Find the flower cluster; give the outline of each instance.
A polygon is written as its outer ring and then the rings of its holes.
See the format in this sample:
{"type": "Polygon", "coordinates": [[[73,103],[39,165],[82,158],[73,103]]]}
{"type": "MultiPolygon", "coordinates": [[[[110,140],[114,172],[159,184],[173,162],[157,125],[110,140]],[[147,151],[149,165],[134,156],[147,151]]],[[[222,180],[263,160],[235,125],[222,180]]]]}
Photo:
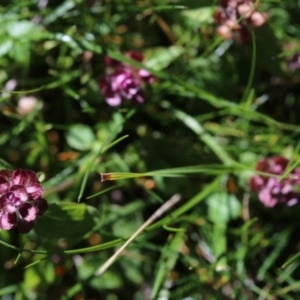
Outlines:
{"type": "Polygon", "coordinates": [[[256,6],[252,0],[220,0],[220,5],[217,9],[214,14],[214,18],[215,22],[219,25],[217,29],[218,34],[225,39],[229,39],[233,38],[242,43],[248,42],[251,38],[249,31],[249,27],[259,27],[265,24],[267,18],[267,14],[256,11],[256,6]]]}
{"type": "MultiPolygon", "coordinates": [[[[273,207],[279,204],[285,204],[289,206],[295,205],[298,201],[296,192],[294,188],[295,185],[300,185],[300,168],[296,168],[288,177],[281,180],[277,177],[270,177],[259,175],[254,175],[250,178],[249,182],[250,190],[253,192],[258,193],[258,197],[261,202],[267,207],[273,207]]],[[[269,158],[263,159],[257,163],[256,170],[259,171],[280,176],[285,173],[289,160],[281,156],[276,156],[269,158]]]]}
{"type": "MultiPolygon", "coordinates": [[[[107,103],[111,106],[119,106],[124,99],[132,101],[136,103],[144,103],[145,97],[142,88],[143,84],[147,83],[151,83],[154,81],[154,77],[148,71],[143,69],[139,69],[129,65],[114,60],[109,57],[105,57],[105,63],[107,67],[107,73],[104,77],[100,79],[99,86],[105,98],[107,103]]],[[[137,61],[141,62],[145,59],[141,53],[133,51],[130,51],[125,54],[130,58],[137,61]]]]}
{"type": "Polygon", "coordinates": [[[47,210],[48,206],[46,200],[41,197],[43,190],[34,171],[18,169],[14,171],[6,170],[0,170],[0,228],[4,230],[10,230],[16,228],[21,233],[27,233],[34,227],[33,221],[36,219],[37,215],[41,215],[47,210]]]}

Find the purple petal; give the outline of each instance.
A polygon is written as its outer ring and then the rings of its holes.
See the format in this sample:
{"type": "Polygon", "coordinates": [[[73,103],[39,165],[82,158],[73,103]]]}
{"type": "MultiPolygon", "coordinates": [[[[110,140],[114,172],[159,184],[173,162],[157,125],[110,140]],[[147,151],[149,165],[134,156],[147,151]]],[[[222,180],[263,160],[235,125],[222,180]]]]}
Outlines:
{"type": "Polygon", "coordinates": [[[132,80],[132,75],[127,73],[123,73],[118,74],[112,79],[111,86],[113,91],[117,91],[123,84],[124,86],[124,81],[127,80],[132,80]]]}
{"type": "Polygon", "coordinates": [[[293,179],[294,183],[298,185],[300,185],[300,168],[296,168],[293,172],[292,174],[294,178],[293,179]]]}
{"type": "Polygon", "coordinates": [[[16,169],[12,174],[12,180],[14,185],[21,185],[25,187],[27,192],[34,199],[38,199],[41,195],[43,190],[37,179],[36,174],[35,172],[28,170],[16,169]]]}
{"type": "Polygon", "coordinates": [[[0,198],[0,210],[2,210],[7,203],[7,199],[6,195],[1,195],[0,198]]]}
{"type": "Polygon", "coordinates": [[[26,186],[26,190],[29,195],[30,193],[30,196],[34,199],[38,199],[42,194],[43,190],[40,184],[39,183],[36,183],[32,184],[30,186],[26,186]]]}
{"type": "Polygon", "coordinates": [[[119,106],[122,102],[122,100],[120,96],[116,94],[115,93],[114,97],[108,97],[105,99],[107,103],[111,106],[119,106]]]}
{"type": "Polygon", "coordinates": [[[18,208],[21,203],[22,205],[22,203],[19,198],[15,197],[14,193],[13,192],[9,192],[5,194],[1,197],[2,206],[3,204],[2,211],[7,211],[5,212],[11,213],[15,212],[18,208]]]}
{"type": "Polygon", "coordinates": [[[283,173],[287,166],[289,162],[289,160],[284,157],[280,156],[276,156],[269,159],[269,163],[270,169],[266,171],[268,171],[270,173],[275,174],[279,174],[279,175],[283,173]]]}
{"type": "Polygon", "coordinates": [[[38,183],[38,180],[36,176],[36,173],[30,170],[16,169],[12,174],[12,178],[13,184],[18,185],[22,185],[29,186],[33,184],[38,183]]]}
{"type": "Polygon", "coordinates": [[[118,61],[109,57],[110,56],[105,56],[104,58],[104,62],[107,66],[112,67],[116,67],[120,65],[121,63],[118,61]]]}
{"type": "Polygon", "coordinates": [[[22,217],[24,220],[29,222],[35,220],[37,216],[38,210],[38,208],[31,205],[32,204],[25,203],[27,204],[23,204],[19,209],[19,212],[22,217]]]}
{"type": "Polygon", "coordinates": [[[298,200],[297,198],[293,198],[289,200],[288,199],[287,205],[290,206],[295,206],[293,205],[297,204],[298,200]]]}
{"type": "Polygon", "coordinates": [[[35,178],[35,174],[33,171],[29,171],[20,169],[16,169],[12,174],[12,180],[14,185],[27,185],[32,179],[35,183],[36,182],[35,178]]]}
{"type": "Polygon", "coordinates": [[[14,185],[10,190],[11,194],[12,192],[14,196],[14,198],[18,198],[18,201],[24,202],[28,200],[28,195],[26,190],[25,187],[24,187],[20,185],[14,185]]]}
{"type": "Polygon", "coordinates": [[[17,229],[19,233],[28,233],[34,226],[33,222],[28,222],[24,220],[20,220],[17,226],[17,229]]]}
{"type": "Polygon", "coordinates": [[[0,174],[0,194],[7,192],[10,186],[9,182],[5,176],[1,175],[1,172],[0,174]]]}
{"type": "Polygon", "coordinates": [[[295,194],[295,192],[293,186],[290,184],[283,184],[281,191],[282,194],[287,195],[292,193],[295,194]]]}
{"type": "Polygon", "coordinates": [[[138,72],[139,77],[145,82],[147,83],[151,83],[154,82],[155,78],[150,72],[144,69],[140,69],[138,72]]]}
{"type": "Polygon", "coordinates": [[[132,51],[128,51],[126,54],[128,57],[134,60],[141,62],[144,60],[144,57],[142,53],[136,51],[130,50],[132,51]]]}
{"type": "Polygon", "coordinates": [[[145,99],[144,97],[144,93],[140,90],[141,91],[137,91],[139,92],[135,95],[134,100],[135,103],[140,104],[144,103],[145,99]]]}
{"type": "Polygon", "coordinates": [[[48,205],[46,200],[42,198],[38,199],[37,199],[34,205],[35,205],[35,206],[38,210],[38,215],[42,215],[43,214],[47,211],[48,207],[48,205]]]}
{"type": "Polygon", "coordinates": [[[258,196],[261,202],[267,207],[274,207],[278,202],[278,200],[274,197],[272,195],[270,190],[266,188],[265,188],[260,191],[258,196]]]}
{"type": "Polygon", "coordinates": [[[254,175],[250,178],[249,184],[250,190],[254,192],[257,192],[258,191],[263,187],[264,181],[260,176],[254,175]]]}
{"type": "Polygon", "coordinates": [[[1,216],[0,214],[0,228],[2,228],[4,230],[9,230],[13,228],[17,225],[17,217],[15,213],[4,212],[1,216]]]}

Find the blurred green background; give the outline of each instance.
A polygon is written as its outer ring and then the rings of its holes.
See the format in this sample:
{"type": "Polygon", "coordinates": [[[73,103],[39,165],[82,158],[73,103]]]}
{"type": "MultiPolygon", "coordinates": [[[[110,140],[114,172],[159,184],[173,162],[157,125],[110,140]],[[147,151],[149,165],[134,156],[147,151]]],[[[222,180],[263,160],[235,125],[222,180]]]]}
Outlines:
{"type": "MultiPolygon", "coordinates": [[[[283,155],[296,164],[299,160],[300,112],[300,60],[296,55],[300,50],[300,3],[294,0],[278,1],[255,1],[257,11],[265,14],[266,24],[258,27],[245,25],[250,39],[244,43],[235,36],[225,39],[217,33],[218,25],[213,15],[220,5],[219,1],[115,0],[27,0],[2,0],[0,4],[0,169],[30,169],[39,173],[49,207],[48,212],[37,220],[33,231],[24,236],[14,231],[0,231],[0,299],[103,299],[107,300],[180,299],[298,299],[300,290],[299,260],[295,259],[285,267],[280,267],[299,251],[300,206],[266,208],[249,189],[248,182],[258,160],[267,156],[283,155]],[[109,56],[123,64],[146,69],[155,77],[155,82],[142,86],[146,101],[140,106],[127,99],[118,107],[108,106],[98,82],[109,72],[104,56],[109,56]],[[99,278],[93,273],[167,200],[177,193],[181,195],[181,201],[131,243],[109,269],[99,278]],[[164,169],[148,176],[101,182],[100,172],[144,173],[164,169]],[[134,50],[146,56],[143,62],[129,61],[126,52],[134,50]]],[[[250,1],[231,0],[232,3],[246,3],[250,1]]]]}

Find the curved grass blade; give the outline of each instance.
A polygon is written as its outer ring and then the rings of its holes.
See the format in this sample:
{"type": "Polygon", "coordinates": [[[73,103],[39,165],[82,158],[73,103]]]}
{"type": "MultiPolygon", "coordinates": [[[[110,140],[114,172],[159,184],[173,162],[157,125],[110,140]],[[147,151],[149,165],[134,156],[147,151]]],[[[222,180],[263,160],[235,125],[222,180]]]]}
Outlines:
{"type": "Polygon", "coordinates": [[[152,300],[157,299],[160,290],[166,280],[167,277],[174,267],[178,259],[179,255],[179,250],[184,240],[184,236],[185,236],[183,231],[178,231],[174,236],[171,241],[164,246],[162,253],[159,260],[157,264],[158,268],[155,274],[155,279],[152,290],[150,298],[152,300]]]}
{"type": "Polygon", "coordinates": [[[182,232],[186,231],[182,228],[176,228],[170,227],[165,224],[164,223],[163,227],[166,231],[173,232],[181,232],[184,231],[182,232]]]}
{"type": "Polygon", "coordinates": [[[3,92],[11,94],[27,94],[34,93],[40,91],[54,89],[60,87],[64,84],[68,83],[82,75],[82,72],[80,71],[75,71],[71,73],[63,75],[59,80],[56,80],[47,84],[43,85],[42,85],[39,87],[27,90],[15,91],[9,91],[1,90],[0,88],[0,92],[3,92]]]}
{"type": "Polygon", "coordinates": [[[298,260],[300,256],[300,252],[299,252],[294,255],[281,266],[282,269],[286,268],[288,266],[294,262],[294,261],[298,260]]]}
{"type": "Polygon", "coordinates": [[[162,226],[165,224],[168,224],[186,212],[191,209],[213,192],[215,192],[218,188],[220,184],[220,179],[218,176],[215,180],[208,185],[196,195],[181,206],[165,217],[147,228],[147,230],[152,230],[162,226]]]}
{"type": "Polygon", "coordinates": [[[242,97],[241,102],[243,104],[247,107],[249,107],[249,103],[250,105],[252,99],[251,94],[251,87],[253,84],[254,75],[256,63],[256,42],[255,38],[254,33],[255,32],[251,31],[252,39],[252,54],[250,71],[248,80],[244,93],[242,97]]]}
{"type": "Polygon", "coordinates": [[[25,266],[24,268],[26,269],[31,267],[43,261],[49,257],[47,256],[41,259],[37,260],[34,262],[25,266]]]}
{"type": "Polygon", "coordinates": [[[77,283],[75,284],[70,288],[68,290],[61,298],[58,299],[60,300],[65,300],[74,299],[73,297],[82,290],[82,286],[81,283],[77,283]]]}
{"type": "Polygon", "coordinates": [[[102,182],[107,181],[112,181],[130,179],[134,178],[155,177],[163,177],[174,178],[183,177],[188,174],[201,174],[203,173],[207,175],[222,175],[246,170],[263,176],[270,177],[280,178],[283,176],[269,173],[262,172],[257,170],[254,170],[248,166],[245,166],[234,161],[234,165],[210,165],[208,166],[204,165],[183,167],[152,171],[143,173],[120,172],[100,173],[101,179],[102,182]]]}
{"type": "Polygon", "coordinates": [[[0,240],[0,244],[1,244],[7,247],[20,252],[20,248],[18,248],[14,246],[2,241],[3,240],[0,240]]]}
{"type": "Polygon", "coordinates": [[[0,289],[0,296],[3,296],[15,293],[18,289],[20,285],[18,284],[12,284],[14,285],[9,285],[0,289]]]}
{"type": "Polygon", "coordinates": [[[114,247],[117,245],[118,245],[124,241],[124,239],[120,238],[109,242],[94,246],[83,248],[76,249],[72,250],[65,250],[64,253],[69,255],[74,254],[82,253],[86,253],[98,251],[114,247]]]}
{"type": "Polygon", "coordinates": [[[235,162],[224,149],[216,140],[215,138],[211,136],[197,120],[191,116],[182,111],[178,110],[174,111],[176,117],[180,120],[189,128],[196,133],[199,137],[215,154],[225,165],[233,165],[236,163],[235,162]]]}
{"type": "Polygon", "coordinates": [[[274,265],[275,260],[281,255],[283,250],[286,246],[289,241],[290,236],[292,231],[292,228],[287,228],[287,229],[279,233],[274,242],[274,248],[273,250],[264,261],[262,265],[259,269],[257,273],[257,278],[260,280],[264,279],[267,271],[273,265],[274,265]]]}
{"type": "Polygon", "coordinates": [[[122,184],[119,184],[115,185],[109,188],[103,190],[97,193],[90,196],[86,197],[86,199],[90,199],[105,193],[109,191],[117,188],[122,186],[122,184]]]}
{"type": "MultiPolygon", "coordinates": [[[[234,172],[242,170],[247,170],[249,168],[237,163],[236,162],[235,166],[213,165],[208,165],[210,166],[205,165],[191,166],[174,168],[159,170],[152,171],[143,173],[136,173],[124,172],[120,173],[118,172],[104,173],[100,173],[101,177],[101,181],[110,181],[128,179],[132,178],[149,177],[157,176],[166,177],[181,177],[187,174],[194,174],[205,173],[209,175],[220,175],[234,172]]],[[[268,174],[266,175],[273,176],[272,174],[268,174]]],[[[265,175],[267,173],[262,173],[265,175]]]]}
{"type": "Polygon", "coordinates": [[[107,146],[103,148],[103,153],[105,152],[112,147],[126,138],[130,136],[128,135],[124,135],[126,136],[123,136],[115,141],[111,143],[107,146]]]}

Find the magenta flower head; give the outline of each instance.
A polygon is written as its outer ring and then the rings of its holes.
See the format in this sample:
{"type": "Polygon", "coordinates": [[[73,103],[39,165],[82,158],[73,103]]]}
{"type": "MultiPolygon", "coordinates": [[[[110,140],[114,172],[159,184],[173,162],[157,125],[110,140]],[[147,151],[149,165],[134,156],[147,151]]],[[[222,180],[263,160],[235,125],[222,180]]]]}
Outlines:
{"type": "Polygon", "coordinates": [[[14,171],[6,170],[0,170],[0,229],[9,230],[16,228],[21,233],[28,233],[34,226],[33,222],[38,215],[42,215],[47,210],[48,206],[45,199],[41,198],[43,190],[34,171],[18,169],[14,171]]]}
{"type": "MultiPolygon", "coordinates": [[[[134,102],[139,104],[145,102],[145,97],[143,91],[143,85],[151,83],[154,81],[154,76],[150,74],[147,70],[137,68],[117,61],[107,56],[103,59],[107,67],[107,74],[99,80],[99,85],[100,89],[105,98],[107,103],[111,106],[119,106],[123,100],[130,100],[134,102]]],[[[131,59],[141,62],[145,59],[140,52],[130,51],[125,54],[131,59]]]]}
{"type": "MultiPolygon", "coordinates": [[[[249,186],[251,191],[257,193],[260,201],[267,207],[273,207],[279,204],[284,204],[288,206],[294,206],[298,201],[296,192],[293,187],[300,184],[300,168],[296,168],[287,178],[281,180],[277,177],[271,177],[259,175],[252,175],[249,181],[249,186]]],[[[274,156],[276,157],[266,158],[258,162],[256,166],[256,170],[263,172],[280,176],[285,173],[289,160],[281,156],[274,156]]]]}
{"type": "Polygon", "coordinates": [[[257,6],[255,1],[249,0],[220,0],[220,4],[215,12],[213,16],[215,21],[218,25],[217,29],[217,33],[224,39],[229,39],[233,38],[237,41],[241,43],[246,43],[251,40],[251,36],[249,30],[254,27],[259,27],[265,24],[267,19],[267,15],[256,10],[257,6]]]}

